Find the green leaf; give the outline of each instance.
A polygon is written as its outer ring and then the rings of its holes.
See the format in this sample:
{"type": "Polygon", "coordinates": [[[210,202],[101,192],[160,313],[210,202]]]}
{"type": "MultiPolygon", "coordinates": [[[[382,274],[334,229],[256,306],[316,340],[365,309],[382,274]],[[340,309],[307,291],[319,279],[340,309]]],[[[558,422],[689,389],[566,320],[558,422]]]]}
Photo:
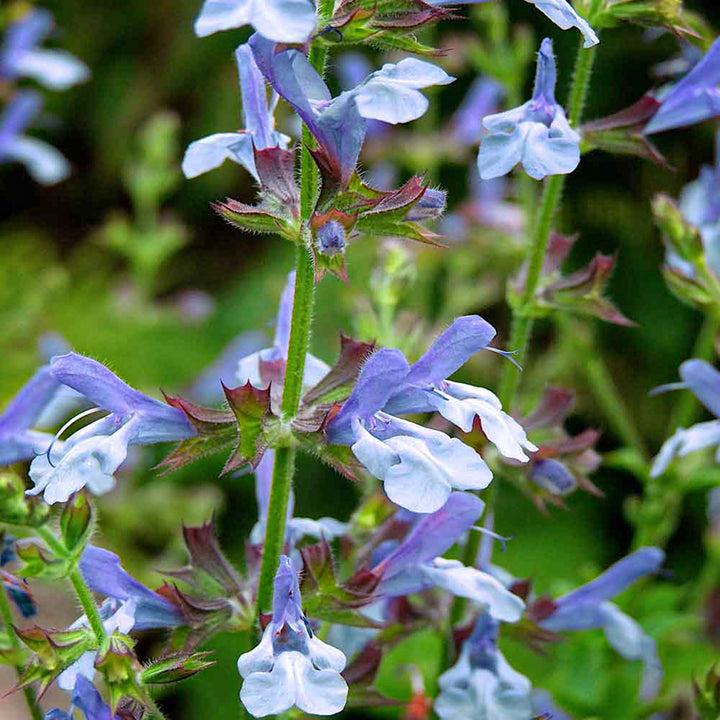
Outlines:
{"type": "Polygon", "coordinates": [[[25,544],[18,544],[16,550],[18,557],[23,563],[19,571],[20,575],[25,578],[29,577],[55,580],[67,577],[72,568],[72,563],[65,559],[56,558],[46,555],[44,550],[34,543],[29,543],[25,544]]]}
{"type": "Polygon", "coordinates": [[[256,467],[269,444],[265,436],[265,423],[272,415],[270,405],[271,401],[270,386],[265,389],[257,389],[248,381],[245,385],[232,389],[223,386],[224,393],[237,422],[238,435],[235,449],[223,468],[223,474],[247,466],[256,467]]]}

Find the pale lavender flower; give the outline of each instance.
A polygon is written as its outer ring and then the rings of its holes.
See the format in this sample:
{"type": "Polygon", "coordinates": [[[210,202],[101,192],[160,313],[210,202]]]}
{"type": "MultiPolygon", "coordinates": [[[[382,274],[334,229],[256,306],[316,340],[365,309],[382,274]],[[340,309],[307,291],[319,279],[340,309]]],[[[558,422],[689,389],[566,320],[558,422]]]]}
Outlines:
{"type": "Polygon", "coordinates": [[[182,170],[187,178],[193,178],[222,165],[227,158],[241,165],[259,181],[255,163],[254,151],[275,147],[287,148],[290,138],[274,130],[274,111],[277,100],[276,95],[268,106],[264,80],[255,62],[252,52],[246,43],[237,48],[235,55],[239,76],[242,101],[242,113],[244,130],[227,133],[217,133],[193,142],[187,148],[182,164],[182,170]]]}
{"type": "Polygon", "coordinates": [[[580,161],[580,136],[570,127],[563,109],[555,102],[556,69],[551,40],[546,38],[542,43],[539,53],[535,83],[532,99],[517,108],[484,118],[483,123],[488,133],[482,140],[478,157],[478,169],[482,180],[506,175],[516,164],[521,163],[528,174],[539,181],[548,175],[567,174],[576,169],[580,161]]]}
{"type": "Polygon", "coordinates": [[[427,111],[428,101],[418,90],[435,85],[445,85],[455,80],[440,68],[430,63],[414,58],[407,58],[396,64],[387,64],[367,77],[360,85],[333,98],[323,80],[302,52],[293,48],[279,48],[266,38],[256,34],[249,41],[259,68],[272,88],[293,107],[318,142],[319,147],[315,154],[316,159],[331,176],[343,186],[347,186],[354,172],[367,129],[367,121],[373,119],[392,124],[405,123],[418,118],[427,111]]]}
{"type": "Polygon", "coordinates": [[[19,77],[29,77],[52,90],[63,90],[88,80],[90,76],[89,70],[84,63],[66,51],[41,49],[39,45],[51,32],[54,24],[52,14],[45,10],[30,10],[8,27],[3,45],[0,49],[0,80],[11,81],[19,77]]]}
{"type": "Polygon", "coordinates": [[[408,535],[398,546],[388,552],[388,547],[383,548],[382,559],[376,557],[371,572],[380,578],[376,593],[386,597],[397,597],[419,592],[434,587],[444,590],[458,597],[466,598],[485,607],[494,618],[507,622],[516,622],[522,615],[525,605],[520,598],[509,591],[494,577],[473,567],[466,567],[459,561],[440,557],[471,528],[483,512],[484,504],[480,499],[468,493],[453,493],[441,509],[429,515],[422,516],[408,535]]]}
{"type": "Polygon", "coordinates": [[[629,660],[641,660],[644,665],[642,695],[645,699],[654,696],[659,689],[662,673],[655,641],[645,633],[637,622],[622,612],[611,600],[640,578],[658,571],[663,563],[665,555],[661,549],[653,547],[644,547],[619,561],[592,581],[554,601],[552,611],[539,622],[540,627],[553,632],[587,630],[585,629],[602,628],[609,643],[620,655],[629,660]]]}
{"type": "Polygon", "coordinates": [[[565,30],[575,27],[580,31],[584,38],[584,47],[589,48],[599,43],[599,39],[597,35],[585,19],[578,14],[567,0],[525,0],[533,5],[550,19],[554,23],[560,28],[565,30]]]}
{"type": "Polygon", "coordinates": [[[32,462],[29,474],[36,486],[26,493],[33,495],[43,492],[45,501],[50,504],[67,501],[70,495],[86,486],[95,494],[103,494],[114,487],[115,481],[113,474],[126,459],[128,446],[181,440],[195,436],[195,431],[182,412],[131,388],[98,361],[73,353],[53,358],[50,364],[50,373],[53,379],[76,390],[92,403],[109,414],[78,431],[62,444],[56,443],[32,462]]]}
{"type": "Polygon", "coordinates": [[[238,670],[244,680],[240,695],[241,701],[250,714],[256,717],[281,714],[294,706],[306,713],[316,715],[332,715],[344,709],[348,691],[348,686],[340,674],[345,667],[346,659],[343,653],[314,636],[303,613],[297,573],[289,557],[282,555],[275,579],[272,619],[266,627],[259,646],[239,657],[238,670]]]}
{"type": "Polygon", "coordinates": [[[52,185],[66,178],[70,171],[69,163],[61,153],[49,144],[23,133],[40,110],[42,103],[42,97],[36,91],[21,91],[13,96],[6,106],[0,119],[0,163],[20,162],[36,182],[45,185],[52,185]]]}
{"type": "Polygon", "coordinates": [[[716,40],[704,58],[678,83],[660,98],[660,107],[643,130],[644,134],[651,134],[694,124],[720,116],[720,53],[720,40],[716,40]]]}
{"type": "MultiPolygon", "coordinates": [[[[650,476],[655,477],[662,475],[676,456],[682,457],[692,452],[711,447],[718,447],[716,461],[720,462],[720,420],[714,420],[696,424],[688,429],[680,428],[664,443],[654,461],[650,476]]],[[[689,389],[711,413],[720,419],[720,373],[707,362],[700,359],[693,359],[682,363],[679,370],[681,382],[657,388],[654,393],[678,389],[689,389]]]]}
{"type": "Polygon", "coordinates": [[[204,37],[219,31],[239,28],[249,24],[259,33],[272,41],[284,43],[304,43],[314,31],[317,21],[315,6],[313,0],[206,0],[195,22],[194,30],[197,36],[204,37]]]}
{"type": "Polygon", "coordinates": [[[511,667],[498,648],[497,641],[500,624],[486,612],[476,621],[472,634],[464,643],[457,663],[438,678],[440,691],[434,706],[435,712],[441,720],[467,720],[471,718],[486,720],[529,720],[533,717],[530,681],[511,667]]]}

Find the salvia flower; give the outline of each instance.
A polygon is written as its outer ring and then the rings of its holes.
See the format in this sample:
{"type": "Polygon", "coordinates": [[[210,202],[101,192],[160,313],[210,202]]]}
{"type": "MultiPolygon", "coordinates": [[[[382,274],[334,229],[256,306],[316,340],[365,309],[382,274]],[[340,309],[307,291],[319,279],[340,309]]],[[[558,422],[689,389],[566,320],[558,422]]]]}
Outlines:
{"type": "MultiPolygon", "coordinates": [[[[281,297],[275,323],[275,334],[272,346],[255,352],[239,360],[235,374],[236,380],[243,384],[249,382],[255,387],[259,388],[269,385],[264,376],[264,370],[278,364],[282,366],[279,374],[284,376],[284,367],[287,360],[292,319],[293,303],[295,284],[295,271],[289,274],[281,297]]],[[[330,368],[326,363],[309,353],[306,357],[303,384],[307,386],[315,385],[326,375],[330,368]]],[[[277,377],[277,372],[271,374],[277,377]]]]}
{"type": "Polygon", "coordinates": [[[383,349],[374,354],[363,367],[354,390],[340,411],[328,424],[326,432],[331,443],[350,445],[355,455],[371,474],[384,482],[387,495],[394,502],[411,511],[429,513],[440,509],[453,490],[485,489],[492,479],[492,473],[483,459],[472,449],[457,439],[399,418],[394,415],[436,411],[468,433],[472,428],[475,417],[479,417],[484,432],[503,455],[525,463],[529,459],[524,450],[537,450],[527,439],[521,426],[501,409],[500,401],[490,391],[445,379],[457,370],[476,352],[486,347],[495,334],[494,328],[477,315],[457,318],[417,362],[410,366],[399,350],[383,349]]]}
{"type": "Polygon", "coordinates": [[[111,709],[104,701],[100,693],[90,680],[80,674],[72,690],[71,708],[68,712],[56,708],[46,713],[45,720],[72,720],[74,716],[73,708],[76,708],[82,712],[85,720],[120,720],[119,716],[111,714],[111,709]]]}
{"type": "Polygon", "coordinates": [[[471,635],[464,643],[457,663],[440,677],[438,681],[440,692],[434,706],[435,712],[441,720],[466,720],[471,717],[480,720],[529,720],[533,716],[531,698],[531,683],[527,678],[516,671],[509,665],[497,645],[499,623],[485,612],[477,619],[471,635]]]}
{"type": "Polygon", "coordinates": [[[644,632],[637,622],[622,612],[611,600],[640,578],[658,571],[664,560],[664,551],[654,547],[644,547],[619,561],[592,581],[552,602],[552,608],[539,623],[540,627],[551,632],[573,631],[602,628],[609,643],[620,655],[630,660],[641,660],[644,665],[642,697],[650,697],[657,693],[662,675],[655,641],[644,632]]]}
{"type": "Polygon", "coordinates": [[[249,24],[259,33],[270,40],[281,43],[304,43],[314,31],[317,21],[315,6],[313,0],[206,0],[195,22],[194,30],[197,36],[202,37],[221,31],[239,28],[249,24]]]}
{"type": "Polygon", "coordinates": [[[41,453],[46,451],[53,439],[52,435],[31,430],[60,388],[60,383],[53,375],[49,366],[42,366],[17,394],[0,416],[0,466],[31,460],[41,453]]]}
{"type": "Polygon", "coordinates": [[[66,178],[70,171],[69,163],[61,153],[49,144],[24,134],[24,132],[41,108],[42,102],[41,96],[37,92],[24,90],[15,94],[6,106],[0,119],[0,163],[21,162],[35,181],[44,185],[52,185],[66,178]]]}
{"type": "MultiPolygon", "coordinates": [[[[693,452],[710,447],[719,447],[716,459],[720,461],[720,420],[714,420],[696,424],[688,429],[680,428],[665,442],[655,459],[651,471],[651,476],[656,477],[664,473],[673,459],[677,456],[681,457],[693,452]]],[[[717,417],[720,418],[720,373],[707,362],[700,359],[693,359],[682,363],[679,370],[681,382],[660,387],[655,392],[673,389],[690,389],[702,404],[717,417]]]]}
{"type": "Polygon", "coordinates": [[[84,63],[66,51],[42,49],[38,47],[52,30],[54,25],[52,16],[47,10],[31,10],[9,26],[5,36],[5,41],[0,49],[0,80],[11,81],[19,77],[29,77],[52,90],[64,90],[76,84],[87,81],[91,73],[84,63]]]}
{"type": "Polygon", "coordinates": [[[546,38],[541,44],[532,99],[517,108],[484,118],[483,123],[488,132],[481,143],[478,159],[478,169],[482,180],[506,175],[516,164],[521,163],[528,175],[539,181],[548,175],[567,174],[576,169],[580,161],[580,135],[570,127],[564,111],[555,101],[556,67],[551,40],[546,38]]]}
{"type": "MultiPolygon", "coordinates": [[[[324,517],[317,520],[306,518],[299,518],[293,517],[294,507],[294,494],[291,489],[288,504],[286,527],[286,537],[291,548],[303,537],[308,536],[318,539],[324,538],[330,540],[345,534],[347,530],[347,524],[328,517],[324,517]]],[[[250,542],[254,544],[260,544],[264,541],[272,484],[272,478],[275,456],[275,451],[271,449],[266,451],[255,470],[255,491],[258,508],[258,520],[250,533],[250,542]]]]}
{"type": "Polygon", "coordinates": [[[459,561],[440,557],[471,528],[483,512],[484,504],[480,499],[468,493],[453,493],[441,509],[429,515],[422,516],[404,540],[375,564],[371,572],[380,578],[376,593],[386,597],[396,597],[418,592],[435,587],[442,589],[458,597],[466,598],[483,606],[494,618],[507,622],[515,622],[521,618],[524,608],[523,600],[509,591],[497,580],[489,574],[472,567],[466,567],[459,561]]]}
{"type": "Polygon", "coordinates": [[[660,98],[660,106],[658,110],[643,130],[644,134],[651,134],[694,124],[720,116],[720,53],[720,40],[716,40],[704,58],[676,85],[660,98]]]}
{"type": "Polygon", "coordinates": [[[62,444],[54,444],[32,462],[29,474],[35,485],[27,494],[35,495],[41,493],[47,503],[66,502],[70,495],[86,486],[95,494],[105,493],[115,486],[114,473],[126,458],[129,446],[181,440],[194,436],[195,432],[182,412],[131,388],[98,361],[73,353],[53,358],[50,364],[51,375],[57,381],[76,390],[96,406],[109,414],[78,431],[62,444]]]}
{"type": "Polygon", "coordinates": [[[235,55],[240,81],[244,130],[230,133],[217,133],[193,142],[187,148],[182,165],[182,170],[187,178],[192,178],[218,167],[227,159],[236,162],[248,170],[259,183],[259,179],[255,164],[254,151],[274,147],[286,148],[290,139],[274,129],[274,111],[277,95],[268,106],[265,84],[248,45],[244,44],[237,48],[235,55]]]}
{"type": "Polygon", "coordinates": [[[316,159],[323,169],[345,188],[354,172],[367,129],[367,121],[373,119],[392,124],[405,123],[421,117],[427,109],[428,101],[418,90],[432,86],[448,84],[454,80],[440,68],[430,63],[414,58],[407,58],[396,64],[385,64],[382,69],[371,74],[359,85],[333,98],[323,80],[300,50],[280,47],[263,36],[256,34],[248,40],[258,66],[272,88],[293,107],[318,142],[319,147],[315,154],[316,159]]]}
{"type": "Polygon", "coordinates": [[[257,717],[280,714],[295,706],[301,711],[314,715],[332,715],[344,709],[348,690],[347,684],[340,674],[345,666],[346,660],[344,654],[315,637],[303,612],[297,573],[289,557],[282,555],[275,579],[272,619],[266,627],[259,646],[239,657],[238,670],[244,680],[240,695],[241,701],[250,714],[257,717]]]}

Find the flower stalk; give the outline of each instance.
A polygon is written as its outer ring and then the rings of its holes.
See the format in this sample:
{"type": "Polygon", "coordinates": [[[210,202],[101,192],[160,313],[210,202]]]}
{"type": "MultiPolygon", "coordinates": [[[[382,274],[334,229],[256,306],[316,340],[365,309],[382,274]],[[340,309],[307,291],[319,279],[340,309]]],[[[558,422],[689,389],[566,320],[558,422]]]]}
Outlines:
{"type": "MultiPolygon", "coordinates": [[[[319,190],[319,172],[309,151],[316,144],[307,127],[303,126],[300,178],[300,203],[302,236],[297,244],[296,255],[296,272],[291,329],[282,402],[282,415],[285,422],[290,421],[297,413],[301,397],[306,355],[309,347],[315,294],[315,276],[312,256],[305,235],[319,190]]],[[[272,602],[273,582],[283,548],[288,504],[295,467],[295,448],[277,448],[276,453],[257,600],[258,611],[269,611],[272,602]]],[[[324,71],[327,52],[326,48],[317,43],[310,43],[309,60],[320,76],[324,71]]],[[[327,17],[332,13],[333,0],[321,0],[318,10],[320,17],[327,17]]]]}

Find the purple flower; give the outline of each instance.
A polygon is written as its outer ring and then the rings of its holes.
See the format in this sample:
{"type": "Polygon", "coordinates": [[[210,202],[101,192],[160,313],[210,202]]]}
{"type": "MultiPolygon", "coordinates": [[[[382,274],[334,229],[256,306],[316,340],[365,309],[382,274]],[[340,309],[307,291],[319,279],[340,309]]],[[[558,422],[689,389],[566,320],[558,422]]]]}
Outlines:
{"type": "Polygon", "coordinates": [[[580,136],[570,127],[563,109],[555,102],[556,69],[551,40],[546,38],[542,43],[539,53],[535,83],[532,99],[517,108],[483,118],[483,124],[489,133],[482,140],[477,163],[481,179],[488,179],[506,175],[516,164],[521,163],[528,174],[534,179],[541,180],[547,175],[566,174],[575,170],[580,161],[580,136]]]}
{"type": "Polygon", "coordinates": [[[374,565],[371,572],[381,578],[377,588],[378,594],[388,597],[396,597],[419,592],[434,587],[440,588],[456,596],[466,598],[486,607],[488,612],[496,619],[508,622],[516,622],[523,615],[524,603],[520,598],[510,592],[492,576],[473,567],[467,567],[457,560],[449,560],[440,557],[473,526],[483,512],[484,502],[469,493],[452,493],[442,508],[434,513],[421,517],[412,530],[399,546],[374,565]]]}
{"type": "Polygon", "coordinates": [[[42,102],[41,96],[35,91],[21,91],[13,96],[0,117],[0,163],[21,162],[35,181],[44,185],[52,185],[66,178],[71,170],[69,164],[61,153],[49,144],[32,137],[23,134],[35,115],[39,112],[42,102]]]}
{"type": "Polygon", "coordinates": [[[33,495],[43,492],[47,503],[64,502],[74,493],[87,485],[94,494],[103,494],[115,486],[114,473],[127,457],[128,446],[181,440],[194,436],[195,432],[182,412],[132,389],[98,361],[73,353],[53,358],[50,364],[50,374],[54,380],[74,389],[95,405],[109,414],[78,431],[60,446],[56,443],[46,453],[35,458],[30,469],[30,477],[36,485],[26,493],[33,495]]]}
{"type": "MultiPolygon", "coordinates": [[[[679,428],[663,445],[654,461],[651,471],[651,476],[656,477],[663,474],[675,456],[683,456],[705,448],[718,446],[716,461],[720,460],[720,419],[699,423],[687,429],[679,428]]],[[[657,388],[654,393],[672,389],[690,389],[705,407],[716,416],[720,418],[720,373],[707,362],[700,359],[692,359],[681,364],[679,371],[682,382],[657,388]]]]}
{"type": "Polygon", "coordinates": [[[638,623],[624,613],[614,604],[609,601],[639,579],[660,569],[665,556],[660,548],[646,547],[640,549],[616,563],[594,580],[554,601],[554,610],[539,623],[542,628],[553,632],[582,630],[596,628],[602,628],[610,645],[626,659],[643,661],[645,668],[642,693],[643,697],[650,697],[657,693],[662,675],[662,669],[658,659],[655,641],[643,632],[638,623]]]}
{"type": "Polygon", "coordinates": [[[217,133],[193,142],[187,148],[182,165],[183,172],[187,178],[192,178],[218,167],[227,159],[234,161],[243,166],[259,182],[255,162],[254,151],[274,147],[286,148],[289,142],[288,137],[274,130],[274,111],[277,95],[268,107],[265,84],[248,45],[244,44],[237,48],[235,55],[240,81],[244,130],[230,133],[217,133]]]}
{"type": "Polygon", "coordinates": [[[280,714],[295,706],[305,713],[317,715],[330,715],[340,712],[345,706],[348,688],[341,674],[346,662],[344,654],[314,636],[302,611],[302,603],[296,571],[289,557],[282,555],[275,579],[272,619],[265,629],[259,646],[239,657],[238,670],[244,680],[239,699],[254,718],[280,714]]]}
{"type": "Polygon", "coordinates": [[[13,399],[0,417],[0,466],[31,460],[41,453],[45,452],[53,439],[51,435],[34,431],[30,429],[35,426],[40,416],[53,399],[61,385],[53,375],[49,366],[44,366],[38,370],[13,399]]]}
{"type": "Polygon", "coordinates": [[[5,41],[0,49],[0,80],[11,81],[19,77],[30,77],[50,89],[63,90],[89,79],[90,73],[86,65],[66,51],[38,49],[38,45],[49,35],[54,25],[52,16],[47,10],[30,10],[9,26],[6,34],[5,41]]]}
{"type": "MultiPolygon", "coordinates": [[[[295,272],[288,273],[288,278],[281,297],[276,318],[273,346],[252,353],[239,360],[235,374],[235,379],[243,384],[250,382],[253,386],[258,388],[267,386],[268,382],[263,377],[263,367],[278,363],[282,363],[282,373],[284,377],[284,366],[287,359],[292,321],[293,300],[295,285],[295,272]]],[[[303,381],[304,385],[309,387],[315,385],[326,375],[331,368],[325,363],[308,352],[306,358],[303,381]]]]}
{"type": "Polygon", "coordinates": [[[720,83],[720,40],[716,40],[706,55],[683,79],[661,98],[660,108],[643,130],[644,134],[651,134],[698,123],[715,117],[720,116],[720,91],[717,87],[720,83]]]}
{"type": "Polygon", "coordinates": [[[204,37],[219,31],[239,28],[249,24],[263,36],[276,42],[289,43],[304,43],[315,29],[317,18],[314,3],[310,0],[205,0],[200,13],[195,22],[195,32],[197,36],[204,37]]]}
{"type": "Polygon", "coordinates": [[[471,636],[464,643],[457,663],[438,679],[440,691],[434,709],[440,720],[465,720],[472,718],[487,720],[528,720],[533,716],[531,700],[531,685],[528,679],[514,670],[507,662],[498,648],[497,641],[500,624],[486,612],[477,619],[471,636]]]}
{"type": "Polygon", "coordinates": [[[267,81],[279,95],[291,105],[317,140],[319,147],[314,157],[343,188],[347,186],[354,172],[367,129],[367,120],[373,119],[392,124],[409,122],[423,115],[427,109],[428,101],[418,90],[434,85],[445,85],[454,80],[441,69],[427,62],[409,57],[396,64],[387,64],[380,70],[369,75],[360,85],[333,98],[324,82],[303,53],[293,48],[280,48],[263,36],[256,34],[248,40],[258,66],[267,81]]]}

